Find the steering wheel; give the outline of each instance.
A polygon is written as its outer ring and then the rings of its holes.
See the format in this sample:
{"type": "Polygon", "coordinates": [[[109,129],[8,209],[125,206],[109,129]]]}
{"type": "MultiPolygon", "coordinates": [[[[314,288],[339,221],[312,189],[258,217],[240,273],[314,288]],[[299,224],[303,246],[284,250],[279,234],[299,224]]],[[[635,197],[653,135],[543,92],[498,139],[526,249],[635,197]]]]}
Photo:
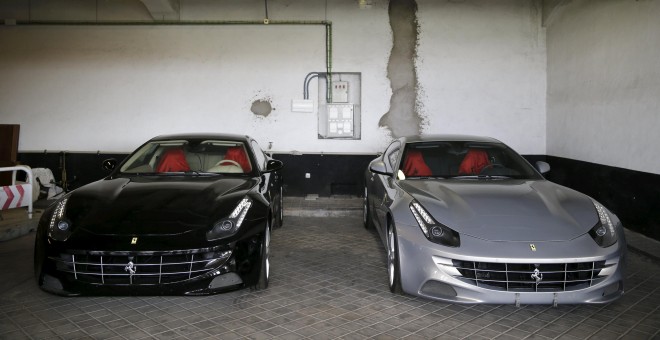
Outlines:
{"type": "Polygon", "coordinates": [[[220,161],[214,166],[220,166],[224,163],[230,163],[228,164],[236,166],[238,167],[242,169],[242,168],[239,163],[233,160],[232,160],[225,159],[220,161]]]}
{"type": "Polygon", "coordinates": [[[480,174],[482,174],[486,171],[491,169],[500,168],[507,168],[501,164],[493,163],[492,163],[485,166],[481,169],[480,174]]]}

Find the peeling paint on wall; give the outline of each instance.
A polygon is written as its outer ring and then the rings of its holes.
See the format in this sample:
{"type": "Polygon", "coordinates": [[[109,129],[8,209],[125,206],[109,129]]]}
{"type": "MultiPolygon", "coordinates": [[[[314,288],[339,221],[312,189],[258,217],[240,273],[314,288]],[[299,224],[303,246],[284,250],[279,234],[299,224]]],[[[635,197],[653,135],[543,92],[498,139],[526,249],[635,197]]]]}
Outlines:
{"type": "Polygon", "coordinates": [[[379,122],[379,126],[388,128],[395,138],[403,136],[420,134],[424,120],[420,115],[417,104],[417,94],[418,86],[415,65],[415,59],[417,55],[418,36],[417,5],[415,0],[390,0],[389,5],[389,18],[393,36],[392,48],[388,64],[387,71],[392,90],[392,95],[390,99],[390,110],[382,116],[379,122]]]}
{"type": "Polygon", "coordinates": [[[251,109],[250,109],[252,113],[259,116],[266,117],[271,113],[273,109],[271,105],[270,99],[259,99],[252,102],[251,109]]]}

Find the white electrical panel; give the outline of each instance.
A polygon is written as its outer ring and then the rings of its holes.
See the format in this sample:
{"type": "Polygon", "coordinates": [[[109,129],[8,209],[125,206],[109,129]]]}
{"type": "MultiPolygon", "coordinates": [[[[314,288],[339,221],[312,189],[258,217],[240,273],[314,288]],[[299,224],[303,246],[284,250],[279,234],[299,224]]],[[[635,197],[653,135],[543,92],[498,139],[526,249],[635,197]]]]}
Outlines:
{"type": "Polygon", "coordinates": [[[318,139],[351,139],[356,140],[361,138],[361,74],[356,72],[335,72],[330,75],[326,74],[324,77],[318,76],[318,105],[314,106],[318,109],[318,139]]]}
{"type": "Polygon", "coordinates": [[[354,109],[352,104],[328,104],[327,107],[328,112],[327,137],[347,137],[353,135],[354,113],[354,109]]]}
{"type": "Polygon", "coordinates": [[[332,84],[332,101],[335,103],[347,103],[348,101],[348,82],[346,81],[334,81],[332,84]]]}

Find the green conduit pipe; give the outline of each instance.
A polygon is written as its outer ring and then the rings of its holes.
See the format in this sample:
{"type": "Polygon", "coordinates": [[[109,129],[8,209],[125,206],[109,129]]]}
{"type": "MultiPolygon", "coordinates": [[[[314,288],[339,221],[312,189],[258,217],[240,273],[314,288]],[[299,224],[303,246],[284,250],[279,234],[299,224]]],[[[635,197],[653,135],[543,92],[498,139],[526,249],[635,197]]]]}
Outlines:
{"type": "Polygon", "coordinates": [[[281,20],[274,20],[264,19],[263,21],[255,20],[219,21],[210,20],[192,21],[59,21],[55,20],[41,21],[37,20],[21,21],[16,22],[16,26],[200,26],[207,25],[211,26],[220,25],[316,25],[324,25],[326,33],[325,37],[326,49],[326,69],[327,79],[326,98],[327,102],[331,102],[332,64],[332,22],[323,20],[319,21],[303,21],[281,20]]]}
{"type": "Polygon", "coordinates": [[[332,103],[332,93],[331,89],[332,81],[332,24],[329,22],[326,26],[326,103],[332,103]]]}

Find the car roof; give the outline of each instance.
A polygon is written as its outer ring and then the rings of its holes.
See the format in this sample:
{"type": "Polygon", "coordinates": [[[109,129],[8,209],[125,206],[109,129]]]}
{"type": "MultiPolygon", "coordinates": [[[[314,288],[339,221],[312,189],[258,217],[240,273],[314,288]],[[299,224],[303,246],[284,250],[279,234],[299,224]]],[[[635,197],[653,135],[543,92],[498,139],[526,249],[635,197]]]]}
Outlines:
{"type": "Polygon", "coordinates": [[[221,133],[186,133],[184,134],[174,134],[160,135],[153,138],[149,141],[160,141],[178,139],[210,139],[227,140],[247,142],[252,139],[246,135],[233,134],[221,133]]]}
{"type": "Polygon", "coordinates": [[[429,135],[422,135],[410,136],[402,138],[405,143],[425,142],[438,141],[467,141],[482,142],[503,143],[496,139],[491,137],[481,136],[468,135],[450,134],[431,134],[429,135]]]}

